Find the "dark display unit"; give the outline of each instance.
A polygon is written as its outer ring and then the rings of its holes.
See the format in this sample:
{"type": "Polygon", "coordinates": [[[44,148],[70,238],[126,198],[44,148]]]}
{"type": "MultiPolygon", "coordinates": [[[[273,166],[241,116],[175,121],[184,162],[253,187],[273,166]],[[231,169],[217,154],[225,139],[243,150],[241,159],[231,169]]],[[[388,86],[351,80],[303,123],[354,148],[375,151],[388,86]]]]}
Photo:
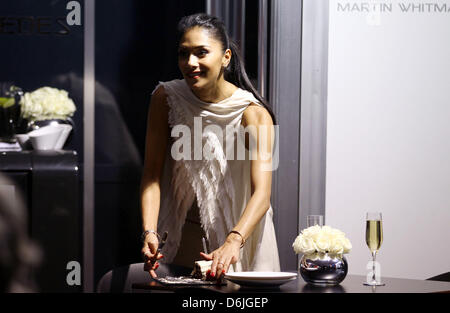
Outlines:
{"type": "MultiPolygon", "coordinates": [[[[79,174],[77,153],[73,151],[24,151],[20,152],[0,152],[0,173],[9,178],[14,186],[20,191],[24,198],[28,211],[28,228],[30,237],[39,245],[43,253],[43,259],[35,274],[35,279],[40,292],[82,292],[82,284],[68,284],[67,278],[73,267],[66,268],[69,262],[75,261],[82,266],[82,213],[79,194],[79,174]]],[[[73,282],[73,272],[68,281],[73,282]]],[[[80,266],[80,277],[82,277],[80,266]]]]}

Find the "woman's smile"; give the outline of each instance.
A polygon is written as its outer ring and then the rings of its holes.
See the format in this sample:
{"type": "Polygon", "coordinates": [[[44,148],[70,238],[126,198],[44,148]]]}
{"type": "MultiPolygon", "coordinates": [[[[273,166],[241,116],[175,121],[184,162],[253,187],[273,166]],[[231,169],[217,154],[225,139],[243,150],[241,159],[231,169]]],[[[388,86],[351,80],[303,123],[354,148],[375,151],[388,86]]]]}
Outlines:
{"type": "Polygon", "coordinates": [[[191,72],[187,74],[188,77],[194,79],[198,79],[202,76],[203,72],[201,71],[194,71],[196,72],[191,72]]]}

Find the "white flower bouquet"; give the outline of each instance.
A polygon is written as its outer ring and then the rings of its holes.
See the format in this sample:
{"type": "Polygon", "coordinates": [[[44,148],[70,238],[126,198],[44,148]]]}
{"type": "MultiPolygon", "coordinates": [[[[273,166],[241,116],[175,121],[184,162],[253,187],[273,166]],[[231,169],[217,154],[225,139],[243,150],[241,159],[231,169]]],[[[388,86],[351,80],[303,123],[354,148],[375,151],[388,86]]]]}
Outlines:
{"type": "Polygon", "coordinates": [[[65,120],[73,115],[76,110],[74,102],[68,97],[68,93],[67,91],[49,87],[42,87],[30,93],[25,93],[20,103],[22,117],[31,121],[36,121],[52,119],[60,119],[65,120]]]}
{"type": "Polygon", "coordinates": [[[352,246],[349,240],[342,231],[328,226],[320,226],[317,225],[304,229],[299,236],[298,235],[293,244],[294,251],[298,254],[301,253],[313,256],[328,254],[335,255],[342,255],[350,252],[352,246]]]}

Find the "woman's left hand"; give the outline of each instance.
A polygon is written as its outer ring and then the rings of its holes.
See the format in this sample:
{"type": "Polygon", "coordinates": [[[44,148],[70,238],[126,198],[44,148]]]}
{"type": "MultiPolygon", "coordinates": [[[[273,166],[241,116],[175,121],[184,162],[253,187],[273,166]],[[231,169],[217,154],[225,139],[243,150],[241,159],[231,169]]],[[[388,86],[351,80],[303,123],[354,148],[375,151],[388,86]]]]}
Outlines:
{"type": "Polygon", "coordinates": [[[227,239],[223,245],[209,254],[206,254],[202,252],[199,254],[206,260],[212,260],[213,262],[211,268],[211,276],[215,277],[219,279],[223,273],[224,275],[228,270],[229,266],[236,263],[239,258],[241,241],[239,235],[238,238],[233,238],[232,235],[227,237],[227,239]]]}

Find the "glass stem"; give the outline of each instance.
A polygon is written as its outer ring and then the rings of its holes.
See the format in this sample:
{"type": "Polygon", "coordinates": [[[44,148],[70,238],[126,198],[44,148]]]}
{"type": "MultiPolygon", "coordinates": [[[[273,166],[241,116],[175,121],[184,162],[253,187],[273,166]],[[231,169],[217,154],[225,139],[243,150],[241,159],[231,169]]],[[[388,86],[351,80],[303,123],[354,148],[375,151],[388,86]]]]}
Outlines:
{"type": "Polygon", "coordinates": [[[373,282],[376,282],[375,267],[376,257],[377,251],[373,251],[372,254],[373,261],[372,266],[373,266],[372,270],[373,276],[372,278],[373,282]]]}

